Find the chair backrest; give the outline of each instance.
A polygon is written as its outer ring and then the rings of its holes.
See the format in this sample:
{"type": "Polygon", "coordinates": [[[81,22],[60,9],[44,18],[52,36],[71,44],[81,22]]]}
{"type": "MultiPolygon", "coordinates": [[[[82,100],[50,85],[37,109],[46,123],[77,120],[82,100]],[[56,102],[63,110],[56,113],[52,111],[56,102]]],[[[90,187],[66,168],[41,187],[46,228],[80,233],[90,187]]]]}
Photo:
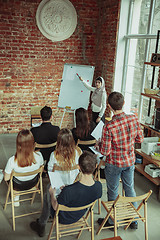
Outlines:
{"type": "Polygon", "coordinates": [[[152,190],[151,190],[147,193],[139,196],[133,197],[129,197],[118,195],[114,203],[114,205],[119,204],[121,201],[121,203],[132,202],[136,202],[141,201],[140,205],[139,206],[144,204],[148,199],[152,193],[152,190]]]}
{"type": "Polygon", "coordinates": [[[35,148],[41,149],[46,148],[50,148],[56,146],[57,142],[53,142],[55,143],[47,144],[41,144],[35,143],[35,148]]]}
{"type": "Polygon", "coordinates": [[[40,167],[40,168],[36,170],[30,172],[26,172],[22,173],[16,172],[13,170],[11,174],[11,178],[10,179],[14,178],[13,177],[13,176],[18,177],[29,176],[34,175],[39,173],[41,175],[43,171],[44,167],[44,165],[43,165],[41,166],[40,167]]]}
{"type": "Polygon", "coordinates": [[[94,145],[96,143],[96,139],[90,140],[85,140],[85,141],[78,139],[77,144],[78,145],[87,145],[85,146],[90,145],[94,145]]]}
{"type": "Polygon", "coordinates": [[[87,205],[79,207],[68,207],[60,204],[59,203],[56,211],[58,215],[59,210],[60,211],[68,211],[66,212],[71,211],[71,212],[74,211],[78,211],[90,208],[91,206],[93,208],[96,202],[96,199],[95,201],[87,205]]]}
{"type": "MultiPolygon", "coordinates": [[[[63,167],[63,168],[59,166],[56,164],[54,164],[53,171],[54,173],[55,170],[60,171],[68,171],[68,168],[69,167],[63,167]]],[[[75,165],[73,165],[69,170],[70,172],[72,170],[79,169],[79,165],[77,164],[75,165]]]]}
{"type": "Polygon", "coordinates": [[[100,161],[98,165],[95,170],[94,179],[94,180],[98,179],[96,180],[100,181],[100,170],[101,166],[105,166],[106,162],[105,164],[105,161],[101,160],[100,161]]]}

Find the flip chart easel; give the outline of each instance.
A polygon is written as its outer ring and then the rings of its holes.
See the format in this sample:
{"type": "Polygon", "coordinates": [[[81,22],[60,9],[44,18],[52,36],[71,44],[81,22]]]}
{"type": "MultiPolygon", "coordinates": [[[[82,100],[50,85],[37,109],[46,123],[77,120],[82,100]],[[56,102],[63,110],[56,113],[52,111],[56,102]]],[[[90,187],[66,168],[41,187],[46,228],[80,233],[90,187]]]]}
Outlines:
{"type": "Polygon", "coordinates": [[[62,124],[65,114],[67,111],[72,112],[74,113],[76,109],[82,107],[86,109],[88,109],[90,95],[90,91],[83,85],[82,81],[80,81],[79,76],[81,76],[88,84],[92,85],[93,78],[94,72],[95,67],[93,66],[86,65],[70,64],[64,64],[64,68],[63,73],[61,84],[60,93],[58,101],[58,107],[60,108],[64,108],[64,110],[60,125],[60,129],[62,125],[62,124]]]}
{"type": "MultiPolygon", "coordinates": [[[[61,128],[65,114],[67,111],[70,112],[74,113],[75,111],[70,109],[70,108],[66,106],[64,109],[63,114],[61,120],[61,122],[59,127],[61,130],[61,128]]],[[[75,113],[74,115],[74,125],[75,123],[75,113]]]]}

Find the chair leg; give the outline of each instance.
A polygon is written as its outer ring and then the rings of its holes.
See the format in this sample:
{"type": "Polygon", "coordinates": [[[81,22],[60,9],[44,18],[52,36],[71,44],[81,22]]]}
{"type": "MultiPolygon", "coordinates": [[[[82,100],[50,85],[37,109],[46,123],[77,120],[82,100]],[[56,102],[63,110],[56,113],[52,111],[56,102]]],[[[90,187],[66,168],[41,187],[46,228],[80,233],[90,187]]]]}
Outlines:
{"type": "Polygon", "coordinates": [[[148,240],[148,230],[147,217],[147,203],[146,201],[144,207],[144,211],[145,223],[144,221],[145,229],[145,240],[148,240]]]}
{"type": "Polygon", "coordinates": [[[99,198],[98,201],[98,214],[101,214],[101,198],[99,198]]]}
{"type": "Polygon", "coordinates": [[[58,221],[58,217],[57,215],[55,220],[56,222],[56,240],[59,240],[59,227],[58,223],[59,225],[58,221]]]}
{"type": "Polygon", "coordinates": [[[4,207],[4,210],[6,210],[7,205],[10,192],[10,186],[7,192],[6,199],[4,207]]]}
{"type": "Polygon", "coordinates": [[[91,240],[94,240],[94,221],[93,210],[92,208],[90,215],[91,213],[91,240]]]}
{"type": "Polygon", "coordinates": [[[31,202],[31,206],[33,204],[36,194],[37,193],[33,193],[31,202]]]}
{"type": "Polygon", "coordinates": [[[41,206],[43,209],[43,190],[42,177],[40,180],[40,187],[41,201],[41,206]]]}
{"type": "Polygon", "coordinates": [[[12,211],[12,221],[13,227],[13,231],[15,231],[15,218],[14,205],[14,197],[12,191],[11,193],[11,197],[12,211]]]}
{"type": "Polygon", "coordinates": [[[52,223],[51,228],[49,233],[48,238],[47,240],[50,240],[53,230],[55,223],[55,217],[52,223]]]}

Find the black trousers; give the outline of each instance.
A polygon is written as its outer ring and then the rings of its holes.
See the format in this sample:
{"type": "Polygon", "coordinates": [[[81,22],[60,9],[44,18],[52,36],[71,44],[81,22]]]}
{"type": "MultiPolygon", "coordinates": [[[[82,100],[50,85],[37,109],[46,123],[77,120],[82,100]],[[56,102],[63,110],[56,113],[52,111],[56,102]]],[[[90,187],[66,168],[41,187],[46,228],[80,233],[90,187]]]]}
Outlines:
{"type": "MultiPolygon", "coordinates": [[[[96,120],[98,118],[99,114],[99,112],[93,112],[92,110],[92,121],[96,123],[97,125],[96,120]]],[[[103,115],[101,119],[105,124],[105,115],[103,115]]]]}
{"type": "Polygon", "coordinates": [[[35,186],[37,183],[39,179],[39,174],[37,174],[33,179],[26,181],[21,181],[14,177],[13,178],[13,189],[19,191],[28,190],[35,186]]]}

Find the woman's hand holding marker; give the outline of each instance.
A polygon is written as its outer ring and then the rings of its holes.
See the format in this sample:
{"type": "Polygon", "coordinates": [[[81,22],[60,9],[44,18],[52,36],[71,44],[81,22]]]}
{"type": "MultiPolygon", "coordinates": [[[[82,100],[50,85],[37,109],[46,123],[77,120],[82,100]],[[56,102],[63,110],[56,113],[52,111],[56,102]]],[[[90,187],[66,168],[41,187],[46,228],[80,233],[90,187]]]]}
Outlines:
{"type": "Polygon", "coordinates": [[[83,81],[83,79],[81,77],[81,75],[80,77],[78,73],[76,73],[80,80],[83,81]]]}

